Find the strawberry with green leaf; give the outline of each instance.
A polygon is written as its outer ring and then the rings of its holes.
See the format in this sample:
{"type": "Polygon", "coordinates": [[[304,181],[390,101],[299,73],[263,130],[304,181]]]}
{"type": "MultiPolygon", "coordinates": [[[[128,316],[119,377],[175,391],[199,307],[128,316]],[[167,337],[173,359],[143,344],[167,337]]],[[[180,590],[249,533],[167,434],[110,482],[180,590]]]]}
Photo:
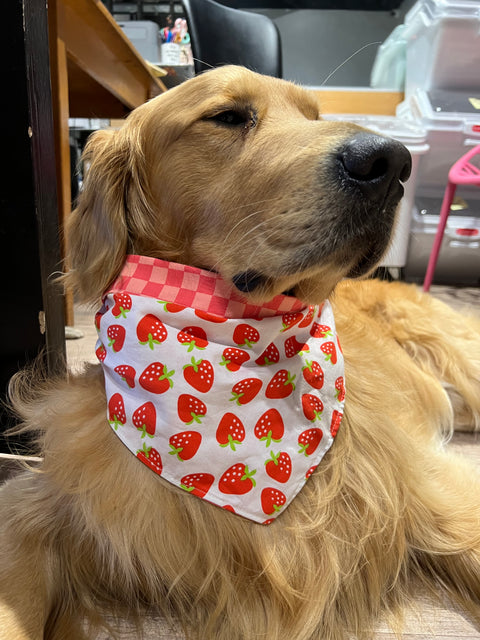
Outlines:
{"type": "Polygon", "coordinates": [[[126,331],[124,327],[120,325],[114,324],[109,326],[107,330],[107,334],[109,341],[108,346],[111,347],[114,352],[119,352],[123,348],[126,336],[126,331]]]}
{"type": "Polygon", "coordinates": [[[244,405],[252,401],[259,392],[263,384],[261,380],[257,378],[246,378],[236,383],[232,388],[230,401],[235,401],[237,405],[244,405]]]}
{"type": "Polygon", "coordinates": [[[114,368],[114,370],[127,385],[131,388],[135,388],[135,381],[136,371],[133,367],[129,365],[123,364],[124,365],[119,365],[114,368]]]}
{"type": "Polygon", "coordinates": [[[271,515],[279,512],[285,504],[287,500],[285,494],[281,491],[275,488],[267,487],[262,490],[261,495],[261,503],[263,512],[267,515],[271,515]]]}
{"type": "Polygon", "coordinates": [[[196,431],[184,431],[170,437],[169,442],[171,450],[168,454],[176,456],[178,460],[185,461],[194,457],[198,450],[202,441],[202,437],[200,433],[196,431]]]}
{"type": "Polygon", "coordinates": [[[212,387],[214,380],[214,370],[212,365],[208,360],[204,359],[196,360],[192,357],[190,364],[186,364],[183,368],[184,379],[194,388],[202,393],[207,393],[212,387]]]}
{"type": "Polygon", "coordinates": [[[279,351],[277,347],[274,343],[270,343],[262,353],[255,361],[256,364],[260,366],[267,366],[278,363],[280,359],[280,355],[279,351]]]}
{"type": "Polygon", "coordinates": [[[153,438],[156,428],[156,410],[154,404],[151,402],[146,402],[137,408],[134,412],[132,418],[133,425],[141,432],[141,437],[144,438],[147,436],[153,438]]]}
{"type": "Polygon", "coordinates": [[[155,448],[151,447],[147,447],[145,441],[141,450],[137,451],[137,458],[156,473],[161,475],[163,467],[162,460],[159,452],[155,448]]]}
{"type": "Polygon", "coordinates": [[[282,451],[276,454],[271,450],[271,457],[265,463],[265,468],[267,475],[278,482],[285,483],[289,480],[292,469],[292,462],[290,456],[287,452],[282,451]]]}
{"type": "Polygon", "coordinates": [[[236,451],[236,446],[240,444],[244,441],[246,433],[245,428],[241,420],[235,415],[235,414],[227,412],[221,419],[216,431],[216,439],[221,447],[229,447],[234,451],[236,451]]]}
{"type": "Polygon", "coordinates": [[[154,362],[147,366],[140,376],[139,381],[140,386],[151,393],[158,394],[162,394],[172,388],[174,384],[171,378],[175,374],[175,370],[169,371],[168,370],[167,366],[159,362],[154,362]]]}
{"type": "Polygon", "coordinates": [[[147,345],[152,350],[154,349],[154,345],[159,345],[166,340],[168,334],[164,323],[156,316],[152,314],[147,314],[138,322],[136,330],[138,340],[141,345],[147,345]]]}
{"type": "Polygon", "coordinates": [[[114,427],[115,431],[121,426],[125,425],[126,421],[126,417],[124,401],[123,396],[119,393],[115,393],[110,397],[108,404],[108,412],[109,420],[110,424],[114,427]]]}
{"type": "Polygon", "coordinates": [[[187,425],[194,423],[192,422],[201,423],[202,421],[202,417],[206,416],[207,410],[205,403],[194,396],[187,394],[181,394],[178,399],[177,406],[177,412],[180,420],[187,425]]]}
{"type": "Polygon", "coordinates": [[[222,360],[219,364],[226,367],[227,370],[233,372],[239,370],[242,365],[250,359],[250,355],[245,351],[238,348],[232,347],[228,347],[223,350],[222,360]]]}
{"type": "Polygon", "coordinates": [[[251,491],[256,486],[256,482],[253,477],[257,471],[255,470],[250,471],[248,467],[243,463],[237,463],[228,468],[222,475],[219,481],[218,487],[222,493],[238,495],[243,495],[251,491]]]}
{"type": "Polygon", "coordinates": [[[303,412],[307,420],[313,422],[317,420],[321,420],[321,416],[324,409],[324,406],[321,400],[316,396],[312,394],[302,394],[302,406],[303,412]]]}
{"type": "Polygon", "coordinates": [[[315,452],[319,445],[323,437],[323,431],[319,428],[311,428],[304,431],[299,435],[298,439],[298,443],[300,446],[299,452],[306,456],[310,456],[315,452]]]}
{"type": "Polygon", "coordinates": [[[287,397],[294,391],[295,387],[294,380],[297,375],[293,375],[288,371],[282,368],[273,376],[268,385],[265,394],[268,399],[282,399],[287,397]]]}
{"type": "Polygon", "coordinates": [[[130,295],[126,293],[114,293],[113,297],[115,304],[112,309],[112,313],[115,318],[121,317],[126,318],[128,313],[132,307],[132,299],[130,295]]]}
{"type": "Polygon", "coordinates": [[[270,447],[272,441],[278,443],[283,439],[285,429],[282,417],[279,411],[275,408],[271,408],[262,414],[257,421],[254,428],[254,434],[256,438],[265,443],[266,447],[270,447]]]}
{"type": "Polygon", "coordinates": [[[207,494],[215,479],[212,474],[203,472],[197,473],[189,474],[181,478],[181,488],[195,496],[202,498],[207,494]]]}

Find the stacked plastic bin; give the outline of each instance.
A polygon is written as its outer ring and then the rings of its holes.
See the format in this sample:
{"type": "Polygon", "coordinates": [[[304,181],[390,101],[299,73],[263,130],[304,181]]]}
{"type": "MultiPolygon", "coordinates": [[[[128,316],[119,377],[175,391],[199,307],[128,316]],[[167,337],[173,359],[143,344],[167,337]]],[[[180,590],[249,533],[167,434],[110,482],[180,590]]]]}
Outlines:
{"type": "MultiPolygon", "coordinates": [[[[422,281],[424,276],[438,221],[439,213],[449,169],[469,148],[480,143],[480,2],[472,0],[420,0],[406,15],[404,24],[393,32],[380,49],[372,74],[372,85],[379,87],[388,85],[389,68],[397,82],[403,71],[405,99],[398,107],[396,115],[405,121],[424,127],[429,150],[423,157],[418,169],[409,246],[405,270],[407,280],[422,281]]],[[[480,280],[480,189],[472,187],[459,189],[450,215],[435,274],[435,282],[466,284],[478,284],[480,280]]]]}

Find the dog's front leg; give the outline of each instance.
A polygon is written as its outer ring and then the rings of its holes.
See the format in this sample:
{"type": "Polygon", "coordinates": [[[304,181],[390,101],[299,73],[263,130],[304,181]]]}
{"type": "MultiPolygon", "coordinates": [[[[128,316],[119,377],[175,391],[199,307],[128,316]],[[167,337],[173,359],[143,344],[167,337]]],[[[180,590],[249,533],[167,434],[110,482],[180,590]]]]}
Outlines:
{"type": "Polygon", "coordinates": [[[6,527],[2,524],[0,530],[1,547],[0,552],[0,640],[44,640],[44,630],[49,608],[45,582],[43,574],[45,566],[44,562],[30,545],[26,545],[24,541],[12,539],[5,531],[6,527]]]}
{"type": "Polygon", "coordinates": [[[9,481],[0,492],[0,640],[43,640],[45,627],[51,606],[55,584],[56,566],[47,556],[46,546],[43,541],[45,533],[42,529],[46,514],[38,513],[38,507],[30,502],[31,488],[28,474],[9,481]],[[32,521],[36,522],[37,528],[31,527],[32,521]]]}
{"type": "Polygon", "coordinates": [[[480,630],[480,480],[477,470],[459,456],[455,456],[448,453],[438,455],[432,464],[425,482],[417,484],[415,490],[416,496],[408,511],[408,525],[414,571],[433,596],[438,596],[442,592],[469,614],[480,630]]]}

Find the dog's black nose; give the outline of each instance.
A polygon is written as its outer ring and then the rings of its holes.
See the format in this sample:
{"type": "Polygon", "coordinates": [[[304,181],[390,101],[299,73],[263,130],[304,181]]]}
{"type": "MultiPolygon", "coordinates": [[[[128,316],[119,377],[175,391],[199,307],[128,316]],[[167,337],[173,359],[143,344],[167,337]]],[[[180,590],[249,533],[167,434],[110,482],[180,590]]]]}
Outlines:
{"type": "Polygon", "coordinates": [[[352,137],[341,150],[338,158],[340,162],[341,181],[348,186],[359,188],[363,194],[373,201],[382,201],[392,190],[392,195],[398,194],[398,183],[406,181],[411,173],[411,155],[404,145],[397,141],[367,132],[361,132],[352,137]]]}

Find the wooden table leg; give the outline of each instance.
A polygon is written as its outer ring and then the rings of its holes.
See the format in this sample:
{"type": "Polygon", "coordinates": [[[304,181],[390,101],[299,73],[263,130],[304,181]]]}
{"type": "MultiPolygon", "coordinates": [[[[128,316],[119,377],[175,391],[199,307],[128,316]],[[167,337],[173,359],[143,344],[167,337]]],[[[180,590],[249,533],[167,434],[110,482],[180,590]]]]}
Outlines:
{"type": "MultiPolygon", "coordinates": [[[[55,149],[57,160],[57,176],[59,212],[59,221],[61,234],[62,256],[65,260],[66,250],[66,241],[63,231],[66,220],[71,211],[71,166],[69,136],[69,105],[67,59],[67,53],[65,43],[58,37],[58,27],[57,0],[51,0],[48,7],[49,15],[49,33],[51,80],[55,142],[55,149]]],[[[74,326],[74,314],[73,295],[71,291],[66,291],[65,300],[65,313],[66,325],[74,326]]],[[[64,264],[64,269],[68,268],[68,264],[64,264]]]]}

